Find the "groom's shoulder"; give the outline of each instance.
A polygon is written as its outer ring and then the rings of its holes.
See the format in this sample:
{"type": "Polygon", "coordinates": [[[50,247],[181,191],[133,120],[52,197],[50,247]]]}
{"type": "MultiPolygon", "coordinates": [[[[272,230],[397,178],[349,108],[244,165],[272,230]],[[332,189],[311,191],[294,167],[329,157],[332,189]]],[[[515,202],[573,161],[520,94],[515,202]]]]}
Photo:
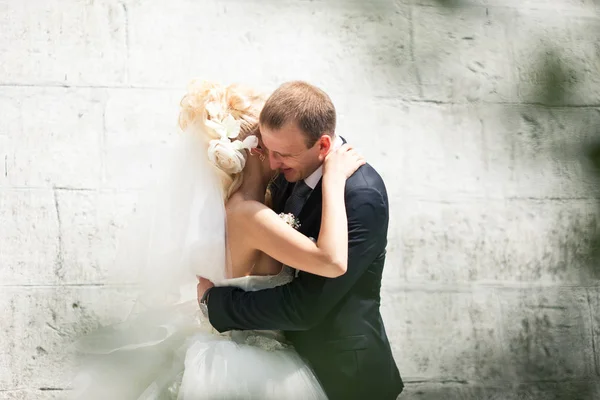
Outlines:
{"type": "Polygon", "coordinates": [[[359,193],[379,197],[387,204],[387,193],[384,181],[380,175],[371,165],[367,163],[359,168],[347,181],[346,186],[346,194],[359,193]]]}
{"type": "Polygon", "coordinates": [[[370,164],[366,163],[366,164],[362,166],[348,179],[347,184],[347,190],[364,189],[370,188],[380,190],[385,190],[385,183],[380,175],[370,164]]]}
{"type": "MultiPolygon", "coordinates": [[[[382,194],[386,195],[386,190],[384,182],[382,178],[376,170],[369,163],[365,163],[347,180],[346,191],[350,190],[371,188],[382,192],[382,194]]],[[[344,137],[340,136],[344,144],[348,143],[344,137]]]]}

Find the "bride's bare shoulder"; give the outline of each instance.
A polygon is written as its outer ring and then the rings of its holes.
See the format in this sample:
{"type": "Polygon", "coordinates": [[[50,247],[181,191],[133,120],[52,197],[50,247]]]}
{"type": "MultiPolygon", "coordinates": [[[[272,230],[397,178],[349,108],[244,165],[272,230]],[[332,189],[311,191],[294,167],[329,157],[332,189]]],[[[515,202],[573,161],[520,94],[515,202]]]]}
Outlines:
{"type": "Polygon", "coordinates": [[[226,211],[228,218],[233,218],[241,221],[254,219],[259,215],[266,212],[273,212],[266,205],[258,201],[232,197],[226,204],[226,211]]]}

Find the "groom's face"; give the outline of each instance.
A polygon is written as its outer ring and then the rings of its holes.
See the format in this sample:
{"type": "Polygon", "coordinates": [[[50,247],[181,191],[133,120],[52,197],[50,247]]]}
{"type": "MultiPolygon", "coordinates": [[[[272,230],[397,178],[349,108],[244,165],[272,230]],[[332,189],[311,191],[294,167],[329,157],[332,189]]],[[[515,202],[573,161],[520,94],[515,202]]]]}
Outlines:
{"type": "Polygon", "coordinates": [[[307,147],[304,133],[300,130],[295,122],[285,124],[281,129],[274,130],[261,126],[260,130],[263,143],[268,151],[270,167],[274,170],[279,170],[288,182],[295,182],[304,179],[314,172],[321,164],[331,145],[330,141],[324,138],[325,147],[320,139],[311,148],[307,147]]]}

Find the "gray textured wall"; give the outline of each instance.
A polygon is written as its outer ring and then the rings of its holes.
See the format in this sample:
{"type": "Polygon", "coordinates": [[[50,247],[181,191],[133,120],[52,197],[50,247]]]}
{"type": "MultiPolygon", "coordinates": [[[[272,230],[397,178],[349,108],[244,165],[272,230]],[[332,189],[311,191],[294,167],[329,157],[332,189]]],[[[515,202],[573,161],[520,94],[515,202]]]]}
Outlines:
{"type": "Polygon", "coordinates": [[[52,399],[65,397],[69,354],[64,347],[74,335],[115,319],[107,305],[128,300],[116,288],[105,285],[105,273],[115,252],[115,239],[135,204],[136,193],[153,175],[149,148],[175,132],[178,102],[190,78],[197,77],[225,82],[242,81],[269,91],[287,79],[307,79],[330,93],[339,110],[339,132],[359,147],[386,179],[393,211],[382,306],[399,368],[407,383],[405,399],[600,399],[600,188],[600,2],[596,0],[349,0],[280,1],[0,0],[0,399],[52,399]]]}

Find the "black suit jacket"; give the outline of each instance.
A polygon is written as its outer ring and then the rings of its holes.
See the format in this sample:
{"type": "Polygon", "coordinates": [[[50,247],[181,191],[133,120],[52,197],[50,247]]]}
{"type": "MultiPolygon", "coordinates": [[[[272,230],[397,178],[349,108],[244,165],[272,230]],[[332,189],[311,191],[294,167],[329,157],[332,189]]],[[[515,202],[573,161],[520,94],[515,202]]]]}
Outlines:
{"type": "MultiPolygon", "coordinates": [[[[210,323],[220,332],[231,330],[283,330],[300,355],[308,360],[330,399],[395,399],[402,390],[403,384],[393,357],[380,313],[380,290],[386,250],[389,213],[386,188],[379,174],[368,164],[359,168],[346,182],[345,197],[348,225],[349,254],[347,271],[343,276],[333,279],[300,272],[293,282],[276,288],[252,292],[230,287],[211,288],[208,303],[210,323]]],[[[319,233],[322,207],[321,181],[309,197],[298,218],[301,224],[300,231],[307,236],[317,238],[319,233]]],[[[281,175],[273,184],[273,202],[275,212],[280,213],[294,185],[286,182],[281,175]]]]}

